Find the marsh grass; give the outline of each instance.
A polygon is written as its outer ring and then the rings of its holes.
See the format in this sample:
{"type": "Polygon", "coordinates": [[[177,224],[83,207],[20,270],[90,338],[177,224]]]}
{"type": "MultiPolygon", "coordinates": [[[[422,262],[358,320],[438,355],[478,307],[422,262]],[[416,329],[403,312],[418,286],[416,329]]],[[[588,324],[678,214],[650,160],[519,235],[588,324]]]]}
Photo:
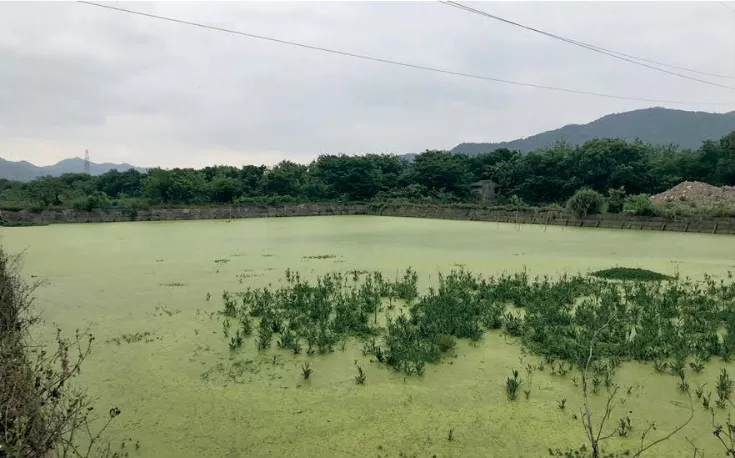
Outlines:
{"type": "MultiPolygon", "coordinates": [[[[455,349],[457,339],[480,340],[484,333],[502,327],[506,333],[518,339],[525,350],[544,358],[534,369],[541,372],[548,366],[553,374],[564,377],[585,358],[582,343],[604,322],[611,322],[597,337],[599,341],[591,368],[593,372],[592,391],[597,393],[601,385],[612,388],[616,368],[623,360],[652,361],[656,372],[668,371],[681,379],[687,367],[698,373],[715,356],[728,360],[735,351],[735,289],[732,282],[717,281],[706,275],[700,281],[679,278],[654,282],[635,280],[620,282],[584,275],[530,278],[526,271],[490,277],[479,276],[460,268],[437,276],[436,285],[418,296],[416,271],[409,268],[391,278],[379,272],[352,271],[347,273],[335,272],[316,277],[315,281],[304,280],[298,272],[288,269],[278,287],[249,288],[237,293],[224,292],[221,314],[228,318],[252,320],[257,330],[256,344],[259,349],[269,348],[273,336],[278,335],[277,346],[300,354],[303,347],[308,355],[331,353],[338,344],[350,338],[366,339],[363,353],[407,375],[421,375],[429,364],[441,362],[443,355],[455,349]],[[397,311],[389,309],[394,304],[401,304],[397,311]]],[[[241,336],[248,335],[243,327],[241,336]]]]}

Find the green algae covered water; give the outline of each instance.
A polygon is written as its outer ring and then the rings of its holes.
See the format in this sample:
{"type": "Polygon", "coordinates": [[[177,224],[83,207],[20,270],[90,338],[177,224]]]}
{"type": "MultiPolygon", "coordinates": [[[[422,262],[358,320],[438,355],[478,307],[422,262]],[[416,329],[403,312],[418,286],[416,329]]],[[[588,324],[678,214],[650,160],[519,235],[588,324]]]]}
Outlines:
{"type": "MultiPolygon", "coordinates": [[[[466,457],[549,456],[548,448],[578,447],[586,441],[579,416],[582,400],[569,375],[564,378],[537,371],[524,387],[532,393],[509,403],[502,386],[512,370],[541,360],[523,353],[518,342],[500,332],[489,332],[476,346],[461,340],[454,354],[439,365],[429,365],[423,377],[407,377],[362,355],[360,342],[352,342],[325,356],[294,355],[274,348],[258,352],[251,336],[239,350],[231,354],[217,317],[223,290],[237,291],[248,286],[277,286],[287,267],[308,278],[334,270],[379,270],[389,276],[410,266],[419,272],[421,289],[429,287],[437,273],[461,265],[474,273],[491,274],[527,269],[531,275],[588,272],[618,265],[699,278],[705,273],[724,279],[735,266],[735,238],[730,236],[625,230],[580,229],[473,222],[357,216],[249,220],[87,224],[3,229],[1,243],[11,254],[24,250],[25,274],[47,279],[47,284],[37,292],[37,306],[44,314],[43,334],[51,334],[57,325],[69,335],[77,328],[91,330],[97,341],[78,381],[96,397],[100,411],[116,405],[123,411],[108,434],[115,450],[129,437],[124,453],[145,457],[389,456],[466,457]],[[355,385],[356,363],[366,369],[366,384],[355,385]],[[309,360],[314,371],[309,382],[301,378],[301,365],[309,360]],[[567,399],[565,410],[558,407],[559,399],[567,399]]],[[[612,416],[613,423],[626,414],[632,418],[633,431],[625,438],[614,436],[605,444],[610,451],[635,447],[648,422],[657,422],[653,440],[687,419],[689,402],[677,389],[675,377],[655,373],[651,364],[625,363],[616,371],[615,382],[631,389],[612,416]]],[[[643,456],[692,457],[687,437],[710,457],[722,453],[712,433],[711,416],[695,399],[695,418],[682,432],[643,456]]],[[[713,383],[723,363],[714,359],[701,374],[687,373],[692,387],[713,383]]],[[[604,408],[604,389],[591,400],[598,413],[604,408]]]]}

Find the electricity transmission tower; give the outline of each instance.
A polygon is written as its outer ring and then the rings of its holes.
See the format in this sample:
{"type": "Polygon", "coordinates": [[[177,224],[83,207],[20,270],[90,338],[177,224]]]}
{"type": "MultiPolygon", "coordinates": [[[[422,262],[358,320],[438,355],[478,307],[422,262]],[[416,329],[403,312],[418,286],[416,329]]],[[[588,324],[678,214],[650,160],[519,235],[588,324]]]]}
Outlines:
{"type": "Polygon", "coordinates": [[[84,173],[89,175],[90,173],[90,167],[89,154],[88,150],[85,150],[84,165],[84,173]]]}

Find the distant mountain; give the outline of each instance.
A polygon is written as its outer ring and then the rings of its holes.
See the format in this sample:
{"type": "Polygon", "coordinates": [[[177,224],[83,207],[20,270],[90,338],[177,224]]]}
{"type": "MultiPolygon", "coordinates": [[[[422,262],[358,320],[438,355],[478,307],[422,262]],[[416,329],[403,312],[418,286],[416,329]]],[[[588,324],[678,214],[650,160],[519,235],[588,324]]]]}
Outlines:
{"type": "MultiPolygon", "coordinates": [[[[0,178],[22,181],[29,181],[35,178],[49,175],[54,176],[58,176],[64,173],[82,173],[84,170],[84,159],[75,156],[75,158],[65,159],[54,165],[48,166],[37,166],[26,161],[13,162],[0,158],[0,178]]],[[[134,168],[143,173],[146,169],[133,166],[125,163],[121,164],[105,163],[99,164],[90,162],[90,173],[93,175],[98,175],[113,169],[123,171],[134,168]]]]}
{"type": "Polygon", "coordinates": [[[549,146],[558,141],[563,140],[573,145],[581,145],[594,138],[617,138],[633,141],[638,138],[645,143],[664,145],[674,144],[683,149],[697,149],[706,140],[716,140],[735,130],[735,111],[723,114],[677,110],[656,107],[608,115],[584,125],[568,125],[556,130],[545,132],[522,139],[498,143],[463,143],[453,148],[454,152],[470,155],[486,153],[499,148],[507,148],[525,153],[549,146]]]}

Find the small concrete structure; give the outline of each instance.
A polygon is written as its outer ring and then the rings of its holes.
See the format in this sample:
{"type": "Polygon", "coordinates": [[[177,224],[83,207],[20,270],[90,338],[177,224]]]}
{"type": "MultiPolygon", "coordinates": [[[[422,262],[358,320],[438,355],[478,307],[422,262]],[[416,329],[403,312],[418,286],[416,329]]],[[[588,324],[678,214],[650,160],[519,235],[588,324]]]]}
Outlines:
{"type": "Polygon", "coordinates": [[[472,190],[484,201],[489,202],[494,201],[497,195],[497,188],[495,183],[491,180],[481,180],[471,184],[472,190]]]}

